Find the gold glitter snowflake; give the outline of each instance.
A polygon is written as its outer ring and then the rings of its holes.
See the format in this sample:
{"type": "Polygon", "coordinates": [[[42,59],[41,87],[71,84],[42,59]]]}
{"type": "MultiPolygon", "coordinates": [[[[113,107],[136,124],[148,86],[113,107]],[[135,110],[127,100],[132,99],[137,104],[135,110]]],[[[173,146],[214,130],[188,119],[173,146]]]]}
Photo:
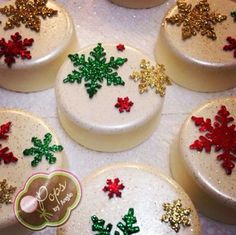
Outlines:
{"type": "Polygon", "coordinates": [[[161,219],[162,222],[169,223],[171,227],[176,233],[179,232],[180,228],[181,225],[185,227],[187,227],[191,226],[191,220],[187,217],[189,217],[191,213],[191,209],[190,208],[186,208],[188,209],[181,207],[183,206],[181,200],[179,199],[177,200],[175,200],[172,205],[169,203],[164,203],[163,206],[164,211],[166,211],[166,214],[163,215],[161,219]]]}
{"type": "Polygon", "coordinates": [[[155,86],[156,92],[157,94],[158,92],[162,98],[165,94],[166,88],[167,85],[171,85],[169,78],[165,73],[165,69],[164,65],[160,65],[158,64],[155,66],[151,66],[149,61],[147,61],[144,59],[142,59],[140,65],[141,70],[139,71],[134,71],[130,78],[134,80],[135,81],[140,81],[139,88],[140,93],[148,92],[149,88],[149,87],[154,88],[155,86]]]}
{"type": "Polygon", "coordinates": [[[1,8],[0,9],[0,13],[7,16],[8,18],[4,28],[5,30],[12,29],[21,25],[21,23],[25,25],[26,28],[29,28],[34,31],[39,32],[40,30],[41,23],[40,16],[44,19],[57,15],[57,11],[49,8],[46,5],[48,1],[49,0],[15,0],[15,6],[13,5],[5,6],[1,8]]]}
{"type": "Polygon", "coordinates": [[[16,189],[17,188],[10,185],[11,186],[9,186],[5,178],[3,181],[0,181],[0,204],[11,204],[12,202],[12,198],[11,198],[14,193],[15,193],[16,189]]]}
{"type": "Polygon", "coordinates": [[[223,15],[219,13],[211,12],[211,9],[209,4],[206,0],[202,0],[197,4],[193,7],[192,8],[192,4],[188,4],[183,0],[178,0],[177,2],[178,10],[178,14],[168,18],[168,16],[166,19],[167,23],[174,24],[178,26],[182,26],[182,36],[183,40],[190,38],[197,35],[197,33],[201,33],[202,36],[206,36],[212,40],[216,40],[217,38],[215,31],[213,26],[227,19],[227,16],[223,15]]]}

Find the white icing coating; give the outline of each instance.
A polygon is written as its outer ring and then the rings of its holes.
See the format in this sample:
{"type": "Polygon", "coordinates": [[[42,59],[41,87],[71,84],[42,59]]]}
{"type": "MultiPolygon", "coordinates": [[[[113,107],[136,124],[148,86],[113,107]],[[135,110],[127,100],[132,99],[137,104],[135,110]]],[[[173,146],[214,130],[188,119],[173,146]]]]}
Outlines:
{"type": "MultiPolygon", "coordinates": [[[[224,51],[223,47],[228,44],[226,38],[229,36],[236,38],[235,29],[235,24],[233,19],[230,15],[233,9],[236,9],[236,1],[229,0],[222,8],[222,0],[208,0],[212,12],[220,13],[227,16],[227,19],[221,23],[217,23],[214,27],[217,36],[217,40],[213,41],[205,36],[203,37],[199,32],[197,35],[185,40],[182,40],[182,26],[172,25],[166,22],[165,18],[175,15],[178,12],[176,4],[167,14],[162,23],[156,49],[156,58],[158,62],[166,65],[167,69],[167,73],[173,81],[182,86],[189,89],[198,91],[207,92],[224,90],[234,87],[236,84],[235,76],[236,72],[236,60],[233,55],[233,51],[224,51]]],[[[190,3],[194,6],[200,1],[196,0],[186,0],[187,3],[190,3]]]]}
{"type": "MultiPolygon", "coordinates": [[[[19,190],[23,188],[24,184],[29,177],[33,174],[37,172],[50,172],[54,170],[59,169],[63,166],[65,161],[64,156],[64,152],[58,152],[53,154],[57,159],[56,164],[50,165],[44,157],[37,167],[32,167],[30,162],[34,159],[33,156],[24,156],[23,153],[24,150],[33,146],[31,139],[33,136],[43,139],[46,133],[51,133],[53,136],[52,140],[52,144],[59,144],[58,140],[54,133],[41,119],[23,111],[18,110],[0,109],[0,125],[4,124],[10,121],[12,124],[11,129],[9,133],[9,138],[6,140],[0,140],[0,144],[2,144],[2,147],[9,147],[9,151],[13,152],[13,153],[18,159],[17,163],[4,164],[3,161],[0,167],[0,181],[6,179],[9,185],[17,187],[16,191],[13,197],[13,200],[19,190]]],[[[2,204],[0,210],[0,234],[8,235],[17,234],[25,234],[28,232],[23,229],[16,220],[13,210],[13,205],[9,204],[9,205],[2,204]],[[20,232],[22,229],[22,233],[20,232]]]]}
{"type": "MultiPolygon", "coordinates": [[[[0,20],[2,23],[0,26],[0,36],[5,38],[6,40],[10,39],[10,36],[16,32],[19,32],[22,36],[22,38],[33,38],[34,40],[33,46],[26,48],[31,51],[32,59],[28,60],[23,60],[19,58],[16,59],[16,63],[12,64],[12,68],[9,68],[4,61],[4,55],[0,60],[0,87],[16,91],[25,92],[29,92],[41,90],[49,88],[53,86],[57,72],[67,55],[69,53],[77,49],[77,41],[73,23],[71,18],[63,7],[55,2],[49,0],[46,6],[58,11],[58,15],[44,19],[40,16],[41,24],[41,28],[39,33],[31,30],[23,24],[20,27],[5,31],[3,28],[8,18],[4,15],[0,14],[0,20]]],[[[14,4],[15,0],[12,0],[0,5],[3,6],[14,4]]]]}
{"type": "Polygon", "coordinates": [[[217,161],[217,157],[221,152],[215,152],[213,147],[210,154],[205,152],[206,151],[199,152],[195,150],[191,150],[189,146],[204,133],[200,133],[191,118],[193,116],[209,118],[214,122],[214,117],[220,109],[222,105],[226,106],[232,117],[236,120],[236,97],[232,97],[228,98],[223,98],[209,102],[194,111],[185,122],[182,128],[178,139],[172,151],[171,167],[174,178],[183,186],[194,202],[199,210],[208,216],[214,219],[219,220],[225,223],[229,223],[236,224],[236,190],[234,182],[236,181],[236,173],[234,168],[231,175],[227,175],[224,168],[221,165],[223,161],[217,161]]]}
{"type": "MultiPolygon", "coordinates": [[[[107,86],[104,80],[102,87],[92,99],[90,99],[84,86],[84,80],[81,84],[73,83],[75,84],[63,83],[63,80],[75,69],[69,58],[64,64],[58,73],[56,85],[56,93],[59,117],[62,125],[71,137],[84,146],[95,150],[113,152],[128,149],[142,142],[150,136],[156,127],[163,103],[164,99],[154,92],[156,91],[150,88],[148,92],[140,95],[138,87],[139,82],[136,82],[129,77],[135,71],[140,71],[140,63],[142,59],[149,59],[137,50],[127,46],[123,52],[118,51],[115,45],[103,45],[108,57],[112,56],[117,57],[127,58],[129,61],[119,68],[117,72],[125,82],[125,86],[107,86]],[[119,113],[118,109],[114,107],[118,97],[126,97],[127,95],[134,104],[129,112],[119,113]]],[[[86,54],[86,59],[90,52],[96,45],[82,50],[78,54],[86,54]]]]}
{"type": "Polygon", "coordinates": [[[58,235],[76,235],[80,230],[80,234],[87,235],[92,234],[91,225],[92,227],[91,216],[95,215],[100,219],[104,219],[106,224],[111,223],[113,224],[113,229],[116,230],[116,224],[121,221],[122,217],[127,213],[129,208],[134,208],[134,212],[137,219],[137,224],[134,225],[141,227],[138,235],[147,235],[165,234],[174,235],[177,233],[166,223],[162,223],[160,219],[165,212],[163,211],[162,204],[166,202],[172,203],[173,200],[181,199],[184,207],[193,209],[190,217],[191,221],[191,227],[181,228],[178,234],[181,235],[200,235],[201,233],[198,217],[193,205],[189,198],[179,186],[172,180],[165,176],[156,169],[141,165],[127,163],[125,164],[119,164],[110,166],[99,170],[87,177],[82,183],[82,189],[83,193],[81,202],[77,208],[72,214],[70,219],[63,227],[58,229],[58,235]],[[113,179],[118,177],[125,187],[122,191],[122,197],[109,199],[107,194],[102,191],[107,179],[113,179]]]}
{"type": "Polygon", "coordinates": [[[166,1],[164,0],[109,0],[112,2],[118,5],[130,8],[149,8],[157,6],[163,3],[164,2],[166,1]]]}

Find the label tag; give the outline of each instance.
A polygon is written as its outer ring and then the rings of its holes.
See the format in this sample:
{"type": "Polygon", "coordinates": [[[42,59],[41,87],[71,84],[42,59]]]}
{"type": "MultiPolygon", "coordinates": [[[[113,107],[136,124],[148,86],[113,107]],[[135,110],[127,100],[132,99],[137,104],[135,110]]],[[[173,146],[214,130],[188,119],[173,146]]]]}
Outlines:
{"type": "Polygon", "coordinates": [[[80,201],[81,197],[81,189],[80,184],[78,180],[74,175],[70,173],[65,171],[59,170],[60,171],[55,171],[49,174],[43,173],[36,174],[29,178],[25,185],[24,189],[17,194],[14,205],[15,214],[19,222],[26,227],[32,230],[36,231],[44,229],[48,226],[53,227],[61,226],[63,224],[68,220],[73,209],[76,208],[80,201]]]}

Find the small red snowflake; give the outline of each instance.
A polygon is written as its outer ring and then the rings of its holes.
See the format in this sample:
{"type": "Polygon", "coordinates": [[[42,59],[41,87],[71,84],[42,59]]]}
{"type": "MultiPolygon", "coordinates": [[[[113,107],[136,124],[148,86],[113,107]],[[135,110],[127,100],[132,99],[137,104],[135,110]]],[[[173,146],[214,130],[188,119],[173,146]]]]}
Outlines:
{"type": "Polygon", "coordinates": [[[236,59],[236,39],[235,39],[231,37],[227,37],[227,39],[226,39],[229,44],[230,45],[225,45],[223,49],[223,50],[228,51],[234,51],[234,56],[236,59]]]}
{"type": "Polygon", "coordinates": [[[12,152],[8,152],[9,150],[9,148],[7,147],[1,148],[2,146],[0,145],[0,164],[2,160],[3,160],[5,164],[8,164],[12,162],[17,162],[18,160],[13,154],[12,152]]]}
{"type": "Polygon", "coordinates": [[[134,103],[131,101],[130,101],[128,97],[123,98],[119,97],[117,99],[117,103],[115,105],[116,108],[119,108],[120,113],[124,112],[125,109],[127,111],[125,112],[130,112],[131,108],[132,107],[134,103]]]}
{"type": "Polygon", "coordinates": [[[125,46],[122,44],[118,44],[116,47],[118,51],[124,51],[125,50],[125,46]]]}
{"type": "Polygon", "coordinates": [[[13,35],[11,35],[11,40],[8,40],[8,43],[3,37],[0,41],[0,59],[3,55],[5,57],[4,61],[10,68],[12,64],[16,62],[15,58],[17,58],[21,57],[21,59],[31,59],[31,53],[26,48],[32,45],[34,41],[32,38],[28,39],[26,37],[23,41],[22,38],[22,37],[18,32],[13,35]]]}
{"type": "Polygon", "coordinates": [[[198,140],[195,140],[193,144],[190,145],[190,148],[201,152],[204,148],[207,153],[210,153],[212,146],[215,146],[215,151],[217,152],[221,151],[221,153],[217,156],[217,160],[223,161],[221,165],[225,170],[227,175],[231,175],[232,171],[235,166],[234,162],[236,162],[236,128],[235,124],[229,124],[234,121],[234,118],[230,116],[229,112],[225,106],[222,106],[215,117],[215,121],[212,125],[212,121],[208,117],[205,121],[203,117],[192,117],[192,121],[194,122],[196,126],[199,126],[199,132],[206,132],[206,134],[200,136],[198,140]]]}
{"type": "Polygon", "coordinates": [[[9,133],[11,125],[11,122],[9,122],[0,126],[0,139],[7,139],[8,137],[7,133],[9,133]]]}
{"type": "Polygon", "coordinates": [[[103,189],[104,192],[109,192],[108,195],[110,199],[114,197],[115,194],[117,198],[122,196],[122,193],[120,191],[124,189],[126,187],[122,184],[120,184],[120,182],[119,178],[115,178],[113,182],[111,179],[107,179],[107,184],[103,189]]]}

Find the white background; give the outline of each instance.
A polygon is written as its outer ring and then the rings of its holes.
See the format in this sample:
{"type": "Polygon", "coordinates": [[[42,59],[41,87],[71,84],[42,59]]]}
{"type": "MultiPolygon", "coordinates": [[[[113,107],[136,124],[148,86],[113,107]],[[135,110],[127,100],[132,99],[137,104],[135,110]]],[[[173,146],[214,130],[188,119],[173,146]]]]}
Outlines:
{"type": "MultiPolygon", "coordinates": [[[[159,168],[170,176],[169,163],[169,146],[178,132],[182,123],[189,113],[198,105],[207,100],[217,97],[235,95],[236,89],[229,90],[224,92],[208,94],[193,92],[182,88],[174,84],[172,87],[168,87],[164,108],[159,126],[149,140],[137,147],[129,151],[112,154],[95,152],[86,149],[72,141],[61,128],[57,118],[55,97],[53,89],[41,92],[29,94],[24,94],[7,91],[0,88],[0,107],[22,108],[37,114],[46,120],[56,131],[64,147],[69,160],[71,170],[77,174],[80,179],[97,168],[110,163],[129,161],[148,164],[159,168]]],[[[69,11],[73,18],[75,23],[80,47],[83,47],[100,42],[111,42],[128,44],[139,49],[154,59],[154,49],[160,25],[165,12],[174,2],[174,0],[170,0],[161,6],[156,8],[141,10],[135,10],[127,9],[116,6],[105,0],[57,0],[64,4],[65,8],[69,11]]],[[[201,216],[201,222],[204,235],[236,235],[236,226],[232,226],[221,224],[201,216]]],[[[52,229],[36,234],[55,234],[52,229]]]]}

